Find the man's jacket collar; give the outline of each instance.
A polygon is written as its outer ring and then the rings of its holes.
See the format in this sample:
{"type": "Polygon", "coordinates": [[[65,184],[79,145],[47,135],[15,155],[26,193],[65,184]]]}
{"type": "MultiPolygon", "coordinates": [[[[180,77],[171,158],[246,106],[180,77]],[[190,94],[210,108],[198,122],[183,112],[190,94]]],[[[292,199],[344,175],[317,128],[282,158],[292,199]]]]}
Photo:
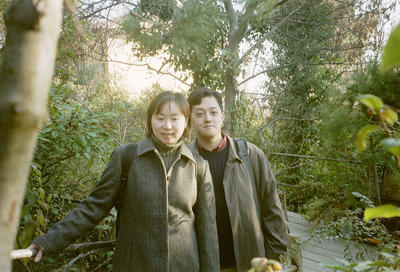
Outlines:
{"type": "MultiPolygon", "coordinates": [[[[150,137],[147,137],[143,139],[138,143],[138,156],[140,156],[151,151],[153,151],[153,153],[156,149],[153,142],[150,137]]],[[[187,146],[183,143],[179,148],[178,153],[180,155],[182,155],[193,161],[195,164],[196,162],[192,153],[187,146]]]]}
{"type": "MultiPolygon", "coordinates": [[[[228,161],[233,161],[238,160],[242,163],[242,159],[238,156],[235,144],[234,143],[234,139],[227,135],[226,135],[228,143],[227,142],[227,146],[229,149],[228,161]]],[[[189,148],[191,149],[193,153],[199,154],[199,151],[196,143],[196,139],[189,144],[189,148]]]]}
{"type": "Polygon", "coordinates": [[[234,141],[234,139],[228,136],[227,137],[229,148],[229,150],[228,161],[232,161],[239,160],[241,163],[242,161],[242,160],[238,155],[234,141]]]}

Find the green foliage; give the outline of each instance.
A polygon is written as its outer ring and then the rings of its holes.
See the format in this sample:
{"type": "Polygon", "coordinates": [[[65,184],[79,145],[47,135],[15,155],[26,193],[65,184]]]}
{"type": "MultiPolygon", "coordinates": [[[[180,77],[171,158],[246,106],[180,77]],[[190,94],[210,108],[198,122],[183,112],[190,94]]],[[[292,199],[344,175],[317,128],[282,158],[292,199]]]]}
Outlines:
{"type": "Polygon", "coordinates": [[[166,21],[171,20],[172,17],[174,13],[174,9],[176,8],[177,1],[175,0],[142,0],[139,4],[140,9],[144,15],[151,15],[156,16],[162,20],[160,21],[166,21]]]}
{"type": "MultiPolygon", "coordinates": [[[[366,69],[355,74],[345,90],[332,87],[325,89],[325,102],[312,109],[319,113],[319,118],[313,122],[309,121],[309,126],[300,126],[299,121],[288,121],[277,124],[275,130],[271,131],[276,138],[267,138],[268,147],[265,152],[282,147],[281,152],[308,155],[313,155],[318,157],[346,159],[354,162],[336,162],[295,158],[289,159],[285,157],[271,156],[272,161],[278,171],[277,175],[278,183],[290,184],[295,187],[285,186],[289,208],[310,215],[313,219],[326,218],[335,221],[343,216],[343,211],[357,207],[358,205],[351,193],[355,191],[362,193],[372,199],[376,197],[376,187],[374,169],[374,165],[378,165],[377,178],[381,175],[384,167],[396,168],[392,157],[382,146],[385,141],[381,142],[386,136],[379,130],[372,133],[374,137],[366,137],[369,133],[361,133],[364,126],[375,128],[379,125],[378,120],[365,105],[360,106],[357,100],[358,95],[366,90],[373,95],[383,94],[391,101],[398,103],[399,93],[392,90],[398,88],[399,72],[392,71],[385,73],[380,73],[377,64],[372,63],[366,69]],[[361,152],[356,152],[354,145],[358,131],[364,136],[358,138],[360,144],[368,144],[369,148],[361,152]],[[302,135],[306,135],[301,142],[296,145],[291,142],[296,138],[288,136],[294,134],[295,129],[302,135]],[[293,144],[293,152],[288,150],[293,144]]],[[[398,123],[394,122],[394,126],[389,126],[391,133],[398,136],[398,123]]],[[[392,109],[393,104],[382,106],[380,113],[385,115],[385,108],[392,109]]],[[[288,112],[288,108],[278,108],[282,112],[288,112]]],[[[393,141],[392,149],[397,150],[396,145],[393,141]]],[[[292,105],[289,109],[295,109],[297,105],[292,105]]],[[[275,120],[280,120],[278,114],[275,120]]]]}
{"type": "Polygon", "coordinates": [[[390,204],[385,204],[387,205],[383,205],[376,207],[370,208],[366,208],[364,213],[365,219],[366,223],[367,222],[372,219],[377,218],[390,218],[398,216],[400,216],[400,208],[390,204]]]}
{"type": "Polygon", "coordinates": [[[17,237],[17,243],[20,248],[26,248],[31,242],[33,238],[37,236],[45,230],[48,220],[45,215],[49,212],[51,197],[46,195],[43,186],[43,182],[41,176],[41,172],[40,165],[32,163],[31,168],[31,173],[29,181],[27,185],[26,194],[24,203],[23,208],[21,212],[21,220],[19,230],[20,233],[17,237]]]}
{"type": "Polygon", "coordinates": [[[38,138],[38,147],[41,152],[35,154],[35,160],[40,161],[43,167],[45,176],[54,176],[61,168],[65,160],[74,159],[78,160],[83,159],[93,163],[93,152],[102,152],[110,150],[112,141],[109,139],[110,133],[105,126],[99,126],[103,123],[110,123],[115,116],[113,113],[105,113],[97,112],[87,103],[74,96],[72,89],[68,86],[56,86],[50,89],[49,109],[50,118],[46,126],[40,132],[38,138]],[[56,170],[53,175],[53,169],[56,170]]]}
{"type": "Polygon", "coordinates": [[[397,156],[400,156],[400,140],[392,138],[386,138],[381,141],[381,144],[391,153],[397,156]]]}
{"type": "Polygon", "coordinates": [[[235,132],[235,137],[240,137],[244,138],[253,143],[261,144],[258,136],[257,129],[261,126],[262,122],[262,118],[259,118],[260,114],[257,107],[253,104],[255,103],[255,99],[248,98],[243,92],[240,92],[236,100],[235,105],[234,111],[233,111],[235,119],[234,118],[233,128],[235,132]]]}
{"type": "Polygon", "coordinates": [[[355,144],[358,151],[362,151],[366,149],[367,147],[367,142],[369,134],[377,130],[379,127],[375,125],[366,125],[365,127],[360,130],[357,136],[355,144]]]}
{"type": "MultiPolygon", "coordinates": [[[[271,142],[273,151],[294,154],[309,154],[310,143],[319,141],[319,131],[314,122],[319,119],[319,107],[325,104],[329,92],[333,87],[331,83],[335,76],[334,72],[326,67],[313,64],[324,62],[329,62],[335,58],[335,53],[320,50],[321,47],[330,47],[334,29],[330,23],[330,19],[328,15],[332,8],[327,2],[317,1],[289,1],[275,11],[272,17],[266,19],[259,25],[254,25],[255,29],[266,33],[272,45],[271,49],[274,57],[274,64],[268,67],[270,71],[268,75],[269,79],[267,92],[269,95],[265,97],[272,112],[271,120],[272,124],[270,131],[272,138],[266,141],[271,142]],[[278,28],[274,28],[274,21],[282,20],[293,13],[290,20],[282,21],[278,28]]],[[[296,159],[288,157],[286,161],[286,165],[293,165],[296,159]]],[[[292,175],[296,170],[290,170],[292,175]]]]}
{"type": "Polygon", "coordinates": [[[314,232],[314,235],[328,239],[337,239],[358,241],[361,245],[370,239],[379,244],[389,244],[394,242],[391,234],[387,230],[380,220],[371,220],[367,222],[363,221],[364,211],[363,213],[365,207],[369,208],[373,207],[373,203],[365,196],[354,191],[352,195],[362,202],[354,202],[358,207],[346,210],[340,215],[338,219],[329,223],[329,219],[323,221],[324,224],[314,232]]]}
{"type": "MultiPolygon", "coordinates": [[[[385,132],[386,138],[381,141],[381,144],[387,148],[397,159],[397,167],[400,168],[400,141],[396,138],[392,138],[393,133],[398,137],[398,131],[390,131],[387,125],[394,126],[398,119],[397,113],[384,104],[379,97],[372,95],[361,95],[357,99],[372,111],[372,116],[379,116],[378,123],[379,128],[385,132]]],[[[380,252],[380,256],[384,257],[374,261],[367,261],[359,263],[349,263],[342,260],[342,265],[332,264],[334,265],[325,265],[325,266],[334,270],[347,271],[398,271],[400,268],[400,245],[396,245],[397,249],[397,255],[393,249],[394,248],[385,249],[380,252]]],[[[400,66],[399,57],[400,50],[398,46],[400,39],[399,40],[400,27],[397,27],[392,33],[388,42],[385,48],[383,59],[382,70],[386,70],[392,66],[400,66]]],[[[400,208],[393,205],[388,204],[375,207],[369,207],[365,209],[364,214],[366,225],[370,222],[371,219],[382,218],[390,218],[400,216],[400,208]]]]}
{"type": "Polygon", "coordinates": [[[358,271],[362,272],[366,272],[385,271],[392,272],[399,271],[400,267],[400,250],[395,248],[395,246],[391,245],[383,249],[379,254],[378,258],[375,260],[369,260],[361,262],[351,262],[344,260],[340,259],[336,259],[339,263],[331,264],[322,264],[323,267],[329,268],[333,271],[358,272],[358,271]]]}
{"type": "Polygon", "coordinates": [[[398,25],[391,33],[384,49],[382,60],[382,70],[386,70],[393,67],[399,67],[400,65],[400,49],[399,51],[400,45],[400,25],[398,25]]]}
{"type": "Polygon", "coordinates": [[[361,94],[370,94],[380,98],[386,104],[396,108],[400,108],[400,72],[398,71],[390,70],[386,72],[382,72],[379,70],[379,66],[376,62],[372,62],[364,68],[356,72],[353,77],[351,84],[347,88],[346,94],[347,93],[352,96],[350,99],[351,104],[355,102],[357,96],[361,94]]]}
{"type": "Polygon", "coordinates": [[[183,2],[181,7],[177,7],[175,1],[166,1],[150,0],[148,1],[143,1],[132,11],[133,15],[129,15],[124,19],[123,27],[127,35],[127,41],[134,41],[133,50],[137,58],[141,59],[147,56],[163,55],[167,55],[166,62],[175,66],[175,71],[191,71],[194,79],[193,86],[203,86],[205,85],[219,89],[222,89],[224,62],[220,60],[223,56],[223,51],[220,51],[223,45],[226,25],[225,25],[221,7],[214,1],[207,0],[203,1],[192,0],[183,2]],[[167,7],[168,11],[163,11],[167,7]]]}
{"type": "Polygon", "coordinates": [[[361,95],[357,97],[357,101],[358,100],[365,105],[376,112],[377,113],[380,111],[383,106],[383,102],[382,101],[379,97],[369,94],[364,94],[366,95],[361,95]]]}

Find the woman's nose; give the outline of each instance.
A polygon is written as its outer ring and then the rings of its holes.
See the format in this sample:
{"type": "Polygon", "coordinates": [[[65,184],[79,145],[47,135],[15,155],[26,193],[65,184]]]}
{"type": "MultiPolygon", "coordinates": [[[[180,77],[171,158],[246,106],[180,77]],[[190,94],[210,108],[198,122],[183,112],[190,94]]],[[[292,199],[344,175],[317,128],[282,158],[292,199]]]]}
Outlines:
{"type": "Polygon", "coordinates": [[[169,129],[173,128],[172,127],[171,121],[167,119],[166,121],[165,119],[164,126],[165,128],[169,129]]]}

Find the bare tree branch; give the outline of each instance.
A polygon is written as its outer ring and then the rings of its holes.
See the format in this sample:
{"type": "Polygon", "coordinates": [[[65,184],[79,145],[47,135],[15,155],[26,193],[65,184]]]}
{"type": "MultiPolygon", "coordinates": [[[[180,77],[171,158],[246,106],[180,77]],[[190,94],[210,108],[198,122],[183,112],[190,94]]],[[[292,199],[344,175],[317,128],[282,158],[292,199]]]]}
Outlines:
{"type": "Polygon", "coordinates": [[[360,164],[363,162],[356,160],[345,159],[335,158],[323,157],[304,155],[293,154],[274,152],[270,152],[268,153],[272,155],[283,156],[294,157],[301,158],[319,160],[323,160],[339,162],[348,162],[353,163],[360,164]]]}
{"type": "MultiPolygon", "coordinates": [[[[239,64],[240,64],[249,56],[251,52],[263,44],[267,38],[267,34],[266,34],[262,37],[251,47],[239,58],[238,63],[239,64]]],[[[275,31],[277,29],[284,23],[289,19],[296,13],[301,9],[301,7],[293,11],[287,16],[284,18],[277,24],[275,26],[271,31],[275,31]]]]}
{"type": "Polygon", "coordinates": [[[63,252],[68,253],[74,253],[86,251],[96,248],[96,249],[101,248],[115,247],[115,240],[111,240],[113,241],[101,241],[85,243],[73,244],[64,249],[63,252]]]}
{"type": "Polygon", "coordinates": [[[234,30],[237,28],[237,16],[235,13],[235,9],[234,11],[233,5],[231,0],[224,0],[224,4],[226,12],[228,17],[230,28],[230,35],[232,35],[234,30]]]}
{"type": "Polygon", "coordinates": [[[63,271],[66,272],[70,271],[71,267],[75,264],[74,263],[81,259],[86,258],[86,257],[95,253],[96,253],[102,249],[97,249],[88,252],[79,254],[78,256],[74,258],[69,262],[65,265],[63,271]]]}
{"type": "Polygon", "coordinates": [[[91,272],[100,271],[100,269],[107,265],[108,264],[112,262],[112,258],[110,258],[108,259],[102,263],[100,264],[91,271],[91,272]]]}
{"type": "Polygon", "coordinates": [[[187,86],[192,86],[184,80],[173,74],[169,72],[165,72],[161,71],[162,67],[165,66],[165,62],[159,69],[153,67],[146,63],[147,64],[138,64],[121,61],[112,59],[108,58],[110,59],[107,59],[107,62],[111,62],[118,63],[126,65],[133,66],[145,67],[149,70],[156,72],[158,74],[167,75],[172,77],[177,80],[183,84],[187,86]]]}

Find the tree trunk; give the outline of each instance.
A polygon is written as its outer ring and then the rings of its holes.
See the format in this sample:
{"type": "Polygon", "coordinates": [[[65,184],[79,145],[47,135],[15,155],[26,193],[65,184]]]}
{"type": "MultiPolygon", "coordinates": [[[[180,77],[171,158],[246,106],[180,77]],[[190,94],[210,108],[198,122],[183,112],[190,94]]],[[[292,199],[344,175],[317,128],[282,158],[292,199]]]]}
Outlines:
{"type": "Polygon", "coordinates": [[[10,270],[10,253],[13,248],[25,189],[38,132],[47,118],[46,106],[49,88],[53,72],[58,38],[62,17],[62,0],[13,0],[10,4],[6,17],[7,36],[0,74],[0,268],[1,272],[10,270]]]}
{"type": "Polygon", "coordinates": [[[234,119],[235,106],[236,96],[238,92],[238,88],[237,79],[235,75],[234,76],[234,71],[230,68],[228,68],[226,72],[225,79],[225,113],[224,128],[224,132],[233,137],[234,137],[233,121],[234,119]]]}
{"type": "Polygon", "coordinates": [[[243,11],[239,17],[236,11],[235,13],[233,2],[232,0],[224,0],[224,5],[229,23],[228,45],[226,49],[228,52],[228,65],[225,76],[225,110],[224,131],[229,135],[234,136],[233,120],[234,120],[236,96],[238,92],[237,76],[235,72],[239,68],[242,61],[239,55],[239,46],[244,37],[245,32],[248,27],[249,21],[253,16],[254,12],[259,4],[264,1],[254,0],[248,1],[243,11]]]}

